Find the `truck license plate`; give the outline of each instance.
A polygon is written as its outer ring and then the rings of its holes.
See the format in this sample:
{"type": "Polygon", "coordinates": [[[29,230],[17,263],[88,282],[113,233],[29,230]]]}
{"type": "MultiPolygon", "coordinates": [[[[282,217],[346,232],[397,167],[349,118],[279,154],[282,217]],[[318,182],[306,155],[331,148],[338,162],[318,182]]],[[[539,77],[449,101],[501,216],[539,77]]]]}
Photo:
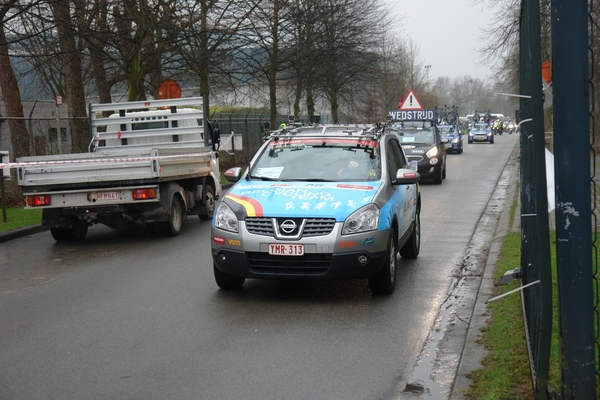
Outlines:
{"type": "Polygon", "coordinates": [[[121,197],[119,197],[119,192],[98,192],[100,193],[96,193],[96,200],[98,201],[117,200],[121,197]]]}
{"type": "Polygon", "coordinates": [[[290,256],[300,256],[304,255],[304,244],[269,244],[269,255],[290,256]]]}

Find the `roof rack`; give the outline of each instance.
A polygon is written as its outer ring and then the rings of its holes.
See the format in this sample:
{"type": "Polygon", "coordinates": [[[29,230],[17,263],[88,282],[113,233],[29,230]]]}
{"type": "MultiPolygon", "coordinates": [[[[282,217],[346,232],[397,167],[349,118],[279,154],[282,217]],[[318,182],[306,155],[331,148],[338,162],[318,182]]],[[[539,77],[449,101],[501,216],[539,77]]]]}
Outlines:
{"type": "Polygon", "coordinates": [[[298,127],[293,126],[267,132],[269,133],[265,138],[265,140],[271,137],[295,137],[306,134],[307,135],[318,135],[332,137],[363,136],[380,136],[385,130],[385,123],[377,123],[373,124],[317,124],[298,127]]]}

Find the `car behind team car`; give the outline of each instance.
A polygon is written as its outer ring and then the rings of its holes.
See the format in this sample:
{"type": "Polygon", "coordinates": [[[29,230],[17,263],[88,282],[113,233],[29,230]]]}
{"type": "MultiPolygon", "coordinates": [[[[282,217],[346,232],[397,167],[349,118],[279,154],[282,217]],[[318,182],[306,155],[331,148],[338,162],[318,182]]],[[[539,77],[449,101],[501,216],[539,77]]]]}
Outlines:
{"type": "Polygon", "coordinates": [[[222,289],[239,289],[247,278],[274,279],[367,279],[374,294],[391,294],[396,284],[396,253],[405,258],[416,258],[420,250],[420,207],[419,174],[410,168],[397,136],[390,133],[386,125],[364,126],[342,126],[336,125],[285,129],[272,133],[258,151],[245,173],[238,167],[227,170],[225,176],[235,183],[220,202],[214,214],[212,228],[212,251],[215,280],[222,289]]]}

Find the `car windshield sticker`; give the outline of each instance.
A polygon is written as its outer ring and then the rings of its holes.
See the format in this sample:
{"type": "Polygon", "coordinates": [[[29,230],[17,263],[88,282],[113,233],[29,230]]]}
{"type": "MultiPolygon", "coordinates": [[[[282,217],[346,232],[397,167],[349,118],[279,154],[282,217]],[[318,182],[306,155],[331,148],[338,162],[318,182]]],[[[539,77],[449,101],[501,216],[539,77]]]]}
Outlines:
{"type": "Polygon", "coordinates": [[[402,142],[404,143],[415,142],[415,137],[412,137],[404,136],[402,142]]]}
{"type": "Polygon", "coordinates": [[[277,179],[281,174],[284,168],[283,166],[279,167],[275,167],[257,168],[256,173],[255,171],[255,176],[268,178],[277,179]]]}

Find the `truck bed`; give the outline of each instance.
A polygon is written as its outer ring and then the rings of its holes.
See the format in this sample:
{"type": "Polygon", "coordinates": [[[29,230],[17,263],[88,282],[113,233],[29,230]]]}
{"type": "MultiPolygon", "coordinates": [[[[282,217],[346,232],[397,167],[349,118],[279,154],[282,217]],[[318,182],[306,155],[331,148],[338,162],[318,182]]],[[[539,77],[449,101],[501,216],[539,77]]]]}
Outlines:
{"type": "Polygon", "coordinates": [[[178,145],[173,147],[133,148],[105,150],[97,153],[85,153],[54,155],[19,158],[18,162],[28,164],[18,168],[17,172],[19,185],[29,190],[57,190],[71,188],[83,188],[92,184],[96,187],[112,186],[116,184],[125,185],[141,183],[150,183],[191,177],[209,174],[211,170],[211,149],[207,147],[178,145]]]}

